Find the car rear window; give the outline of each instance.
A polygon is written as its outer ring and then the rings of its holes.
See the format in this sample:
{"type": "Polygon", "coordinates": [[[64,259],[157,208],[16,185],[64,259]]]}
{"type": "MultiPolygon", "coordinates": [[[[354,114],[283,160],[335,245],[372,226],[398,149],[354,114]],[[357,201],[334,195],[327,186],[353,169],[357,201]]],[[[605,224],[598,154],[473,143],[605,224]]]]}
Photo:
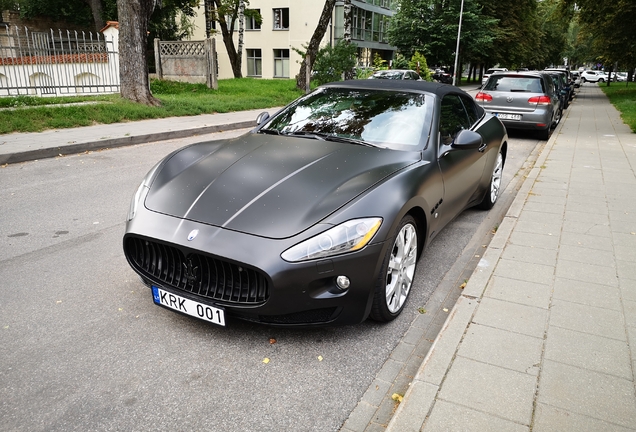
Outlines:
{"type": "Polygon", "coordinates": [[[544,92],[541,79],[539,77],[525,76],[492,75],[483,90],[497,91],[516,92],[545,93],[544,92]]]}

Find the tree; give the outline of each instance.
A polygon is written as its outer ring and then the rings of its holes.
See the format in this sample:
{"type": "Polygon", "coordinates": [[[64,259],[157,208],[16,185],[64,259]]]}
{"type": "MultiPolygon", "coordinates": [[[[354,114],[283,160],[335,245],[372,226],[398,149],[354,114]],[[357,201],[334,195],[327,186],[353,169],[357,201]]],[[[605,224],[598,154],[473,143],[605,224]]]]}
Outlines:
{"type": "Polygon", "coordinates": [[[256,10],[252,10],[245,7],[250,4],[245,0],[211,0],[207,3],[209,10],[207,19],[219,23],[222,39],[227,51],[233,74],[235,78],[241,78],[243,37],[241,28],[244,24],[244,17],[254,18],[259,24],[261,21],[261,17],[256,10]],[[235,27],[238,21],[239,27],[239,45],[238,50],[235,45],[233,36],[235,27]]]}
{"type": "Polygon", "coordinates": [[[334,81],[339,81],[345,71],[351,71],[356,63],[357,46],[351,43],[343,41],[340,41],[333,46],[328,45],[320,49],[317,54],[314,66],[315,74],[313,80],[319,85],[334,81]]]}
{"type": "Polygon", "coordinates": [[[591,42],[590,50],[594,57],[608,66],[617,62],[622,67],[631,70],[636,66],[636,38],[634,37],[633,26],[636,21],[636,3],[632,0],[617,0],[610,2],[596,2],[589,0],[562,0],[565,12],[576,16],[580,24],[579,43],[591,42]]]}
{"type": "Polygon", "coordinates": [[[147,60],[147,31],[150,18],[157,0],[117,0],[120,33],[119,38],[120,74],[121,96],[132,101],[158,107],[161,102],[150,93],[147,60]]]}
{"type": "Polygon", "coordinates": [[[415,51],[409,63],[409,68],[417,71],[422,79],[428,81],[432,81],[432,75],[430,70],[429,70],[425,56],[417,51],[415,51]]]}
{"type": "Polygon", "coordinates": [[[102,0],[84,0],[89,6],[91,11],[96,31],[100,31],[105,26],[105,22],[103,14],[102,0]]]}
{"type": "Polygon", "coordinates": [[[305,89],[305,85],[307,76],[307,58],[309,58],[309,65],[312,66],[316,58],[320,44],[323,38],[332,15],[336,0],[326,0],[316,28],[307,47],[306,54],[303,58],[301,65],[299,74],[297,75],[296,84],[297,88],[301,89],[305,89]]]}

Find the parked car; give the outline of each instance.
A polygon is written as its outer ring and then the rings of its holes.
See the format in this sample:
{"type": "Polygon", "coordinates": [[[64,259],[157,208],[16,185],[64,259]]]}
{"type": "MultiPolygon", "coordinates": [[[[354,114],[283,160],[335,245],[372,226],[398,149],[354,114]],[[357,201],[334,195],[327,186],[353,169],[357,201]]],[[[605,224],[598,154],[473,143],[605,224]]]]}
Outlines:
{"type": "Polygon", "coordinates": [[[390,321],[401,313],[411,290],[418,257],[433,238],[464,209],[475,206],[486,210],[494,206],[500,193],[502,171],[507,153],[507,134],[502,122],[479,107],[469,95],[456,87],[421,81],[393,80],[353,80],[327,84],[300,98],[270,117],[266,112],[258,116],[256,129],[238,138],[197,143],[175,151],[160,161],[144,178],[132,199],[123,240],[123,251],[131,267],[151,289],[153,301],[160,306],[219,325],[226,325],[230,316],[272,325],[312,325],[360,323],[369,316],[378,321],[390,321]]]}
{"type": "Polygon", "coordinates": [[[380,70],[373,73],[368,79],[380,79],[403,80],[421,80],[420,75],[416,72],[412,70],[403,70],[395,69],[393,70],[380,70]]]}
{"type": "Polygon", "coordinates": [[[607,79],[606,75],[601,71],[590,70],[586,70],[581,72],[581,83],[590,82],[594,83],[599,82],[605,82],[607,79]]]}
{"type": "Polygon", "coordinates": [[[562,109],[567,109],[570,101],[574,95],[573,90],[573,86],[569,85],[566,78],[565,74],[560,71],[550,70],[545,70],[553,79],[555,86],[555,88],[560,97],[561,101],[561,105],[562,109]]]}
{"type": "Polygon", "coordinates": [[[578,71],[571,71],[570,74],[572,78],[574,85],[575,88],[579,88],[581,83],[581,79],[580,72],[578,71]]]}
{"type": "Polygon", "coordinates": [[[453,82],[453,78],[451,74],[449,73],[447,69],[441,68],[436,68],[432,76],[433,80],[441,83],[448,84],[452,84],[453,82]]]}
{"type": "Polygon", "coordinates": [[[476,101],[488,112],[499,118],[508,129],[521,129],[537,131],[542,139],[548,139],[550,130],[560,123],[562,111],[560,95],[555,88],[552,76],[545,72],[532,71],[524,72],[508,72],[494,73],[475,97],[476,101]]]}
{"type": "Polygon", "coordinates": [[[619,82],[623,82],[627,81],[628,74],[626,73],[628,72],[613,72],[612,75],[612,80],[615,81],[619,82]]]}
{"type": "Polygon", "coordinates": [[[506,68],[501,68],[498,67],[494,68],[487,69],[482,78],[482,86],[484,85],[492,74],[498,72],[505,72],[509,70],[506,68]]]}

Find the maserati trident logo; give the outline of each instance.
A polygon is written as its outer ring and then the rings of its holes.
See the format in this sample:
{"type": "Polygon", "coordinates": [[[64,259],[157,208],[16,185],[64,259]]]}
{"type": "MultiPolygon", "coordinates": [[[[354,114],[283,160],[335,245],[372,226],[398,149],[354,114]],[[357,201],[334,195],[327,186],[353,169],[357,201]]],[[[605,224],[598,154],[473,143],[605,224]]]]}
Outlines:
{"type": "Polygon", "coordinates": [[[187,259],[187,263],[183,263],[184,269],[184,277],[190,282],[196,282],[198,275],[197,276],[198,269],[198,265],[196,268],[193,264],[191,259],[187,259]]]}
{"type": "Polygon", "coordinates": [[[197,236],[199,232],[199,230],[197,229],[193,229],[189,234],[187,238],[189,242],[190,241],[194,240],[197,236]]]}

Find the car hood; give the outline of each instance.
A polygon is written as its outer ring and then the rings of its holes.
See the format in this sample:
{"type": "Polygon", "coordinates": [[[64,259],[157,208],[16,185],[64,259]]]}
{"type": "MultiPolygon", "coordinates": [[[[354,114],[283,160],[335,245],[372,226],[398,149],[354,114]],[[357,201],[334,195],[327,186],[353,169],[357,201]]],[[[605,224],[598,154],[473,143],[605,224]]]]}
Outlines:
{"type": "Polygon", "coordinates": [[[149,210],[202,223],[269,238],[287,238],[306,230],[381,180],[420,159],[420,152],[406,152],[304,138],[254,134],[248,134],[237,139],[202,143],[187,147],[168,158],[157,172],[144,203],[149,210]]]}

